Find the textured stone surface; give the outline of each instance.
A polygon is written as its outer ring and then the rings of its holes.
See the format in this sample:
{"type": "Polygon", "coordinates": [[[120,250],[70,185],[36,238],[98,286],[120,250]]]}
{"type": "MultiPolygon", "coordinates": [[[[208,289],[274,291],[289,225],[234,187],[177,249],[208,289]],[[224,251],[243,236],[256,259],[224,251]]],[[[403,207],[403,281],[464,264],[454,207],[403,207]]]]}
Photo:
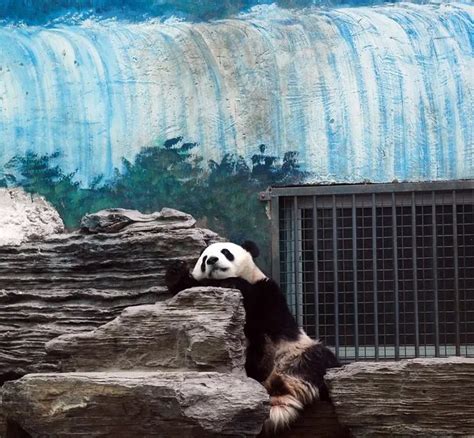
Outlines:
{"type": "Polygon", "coordinates": [[[64,225],[57,211],[43,198],[39,196],[27,194],[22,189],[10,189],[0,188],[0,246],[9,245],[18,245],[29,240],[40,240],[46,236],[64,231],[64,225]]]}
{"type": "Polygon", "coordinates": [[[260,431],[269,410],[268,396],[264,388],[256,382],[245,377],[228,374],[187,372],[181,373],[120,372],[116,373],[77,373],[28,375],[19,380],[4,384],[4,408],[9,420],[16,422],[33,437],[48,436],[60,438],[73,436],[79,438],[110,437],[119,438],[146,437],[189,437],[204,438],[256,436],[260,431]]]}
{"type": "Polygon", "coordinates": [[[397,362],[360,362],[351,364],[339,369],[330,370],[326,378],[339,420],[343,425],[348,426],[355,437],[406,436],[440,437],[457,436],[474,436],[474,359],[458,358],[446,359],[416,359],[397,362]]]}
{"type": "Polygon", "coordinates": [[[46,359],[45,343],[62,334],[89,331],[113,319],[127,306],[149,304],[166,297],[164,274],[168,264],[178,258],[191,263],[208,243],[218,240],[218,236],[210,231],[194,227],[194,219],[190,216],[175,210],[165,209],[161,212],[146,216],[139,213],[113,210],[98,213],[102,220],[87,219],[84,231],[45,236],[43,240],[34,242],[28,241],[19,246],[0,246],[0,383],[13,375],[22,375],[29,372],[49,372],[57,369],[57,364],[46,359]],[[92,227],[92,223],[107,223],[108,225],[95,225],[93,234],[87,226],[92,227]],[[121,226],[113,227],[113,222],[120,222],[121,226]],[[112,233],[104,233],[104,229],[113,229],[112,233]]]}
{"type": "Polygon", "coordinates": [[[151,214],[144,214],[138,211],[117,208],[104,210],[93,214],[86,215],[81,221],[81,230],[93,233],[115,233],[127,228],[127,232],[131,233],[139,231],[157,231],[161,229],[172,230],[172,229],[189,228],[193,227],[196,222],[192,216],[170,208],[163,208],[160,212],[156,212],[151,214]]]}
{"type": "Polygon", "coordinates": [[[245,322],[245,313],[240,292],[219,288],[191,288],[183,291],[169,300],[152,305],[136,306],[125,309],[119,317],[91,332],[78,334],[64,335],[49,342],[46,346],[48,353],[60,357],[61,371],[149,370],[171,370],[176,369],[217,371],[222,372],[242,372],[245,361],[243,326],[245,322]]]}

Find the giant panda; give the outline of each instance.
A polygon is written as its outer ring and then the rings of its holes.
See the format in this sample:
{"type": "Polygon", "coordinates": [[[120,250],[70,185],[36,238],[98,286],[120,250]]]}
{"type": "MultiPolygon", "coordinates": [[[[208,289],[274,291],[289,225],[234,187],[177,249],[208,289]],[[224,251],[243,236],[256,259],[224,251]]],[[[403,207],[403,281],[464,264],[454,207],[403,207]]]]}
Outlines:
{"type": "Polygon", "coordinates": [[[228,242],[212,244],[202,252],[194,268],[190,270],[186,263],[178,262],[168,268],[165,279],[169,291],[174,294],[186,288],[197,286],[216,286],[233,288],[241,290],[246,314],[246,321],[244,329],[247,342],[245,370],[248,376],[262,383],[270,395],[271,411],[265,425],[266,432],[276,432],[289,426],[298,416],[305,406],[319,399],[328,400],[328,394],[323,377],[328,368],[340,366],[337,359],[331,351],[319,342],[310,338],[297,324],[289,309],[284,296],[276,282],[266,276],[257,266],[254,260],[260,253],[255,243],[247,241],[240,245],[228,242]]]}

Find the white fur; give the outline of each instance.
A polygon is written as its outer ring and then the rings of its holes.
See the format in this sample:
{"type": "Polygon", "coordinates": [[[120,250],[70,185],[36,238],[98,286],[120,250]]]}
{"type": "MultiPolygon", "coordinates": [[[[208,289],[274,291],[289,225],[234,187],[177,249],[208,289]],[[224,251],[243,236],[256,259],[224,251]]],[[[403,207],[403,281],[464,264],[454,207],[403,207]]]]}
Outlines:
{"type": "Polygon", "coordinates": [[[319,342],[312,339],[305,333],[303,329],[300,329],[300,334],[297,340],[295,341],[282,340],[277,343],[276,348],[275,356],[280,368],[277,368],[277,372],[285,369],[295,362],[303,354],[305,350],[313,346],[318,344],[319,342]]]}
{"type": "Polygon", "coordinates": [[[310,404],[319,399],[319,390],[309,382],[304,380],[297,376],[287,373],[290,368],[300,360],[306,349],[318,344],[318,341],[310,339],[302,329],[299,336],[296,341],[281,340],[275,345],[274,360],[274,367],[271,373],[263,384],[271,395],[272,382],[276,375],[285,382],[290,394],[284,395],[277,397],[271,396],[271,408],[270,415],[265,424],[265,428],[268,433],[275,433],[290,426],[298,417],[300,412],[305,406],[310,404]]]}
{"type": "Polygon", "coordinates": [[[200,257],[191,273],[192,277],[197,280],[210,279],[225,279],[233,277],[241,278],[253,284],[260,280],[267,278],[255,263],[250,253],[240,246],[229,242],[223,243],[215,243],[206,248],[200,257]],[[205,264],[205,273],[201,269],[203,258],[217,257],[218,261],[212,265],[205,264]],[[235,258],[231,262],[222,252],[223,248],[229,250],[235,258]]]}
{"type": "Polygon", "coordinates": [[[267,433],[275,433],[284,429],[288,428],[290,424],[294,422],[299,417],[299,411],[303,410],[303,405],[291,395],[286,395],[278,397],[271,397],[270,401],[271,405],[269,418],[265,421],[264,428],[267,433]]]}

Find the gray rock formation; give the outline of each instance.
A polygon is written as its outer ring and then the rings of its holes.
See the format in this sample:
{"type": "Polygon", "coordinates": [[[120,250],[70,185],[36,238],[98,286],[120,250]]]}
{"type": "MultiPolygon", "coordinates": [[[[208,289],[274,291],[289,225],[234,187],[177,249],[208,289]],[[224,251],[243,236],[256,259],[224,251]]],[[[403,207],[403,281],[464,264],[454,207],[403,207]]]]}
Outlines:
{"type": "MultiPolygon", "coordinates": [[[[217,235],[207,230],[195,228],[194,219],[189,215],[170,209],[164,209],[159,213],[144,215],[134,211],[120,210],[108,210],[86,217],[81,231],[59,234],[47,234],[62,229],[53,222],[45,224],[43,232],[35,230],[35,236],[42,236],[42,240],[25,241],[20,245],[0,245],[0,383],[9,378],[31,372],[50,372],[58,369],[57,363],[46,357],[45,342],[63,334],[89,331],[115,318],[126,306],[150,304],[166,297],[166,289],[162,280],[168,264],[177,259],[192,262],[207,244],[219,239],[217,235]]],[[[38,213],[39,217],[55,217],[49,206],[42,201],[35,201],[34,218],[42,207],[49,215],[38,213]]],[[[14,208],[29,212],[29,204],[21,207],[29,195],[18,195],[14,208]]],[[[5,228],[0,228],[0,236],[5,235],[9,225],[1,222],[5,228]]]]}
{"type": "Polygon", "coordinates": [[[27,194],[22,189],[10,189],[0,188],[0,246],[7,245],[18,245],[30,240],[40,240],[47,235],[64,232],[64,225],[57,211],[43,198],[39,196],[27,194]]]}
{"type": "Polygon", "coordinates": [[[242,296],[240,292],[219,288],[193,288],[183,291],[169,300],[152,305],[136,306],[125,309],[119,317],[91,332],[76,334],[63,335],[49,342],[46,346],[48,353],[60,357],[60,367],[62,371],[149,370],[188,370],[230,372],[242,372],[245,361],[243,326],[245,322],[245,314],[242,303],[242,296]]]}
{"type": "Polygon", "coordinates": [[[339,369],[330,370],[326,378],[339,421],[343,426],[348,426],[355,437],[376,437],[385,436],[450,437],[457,436],[470,437],[474,436],[474,359],[452,357],[447,359],[416,359],[397,362],[360,362],[351,364],[339,369]]]}
{"type": "Polygon", "coordinates": [[[56,212],[41,199],[33,199],[19,191],[14,191],[15,199],[8,204],[11,217],[21,210],[16,222],[0,222],[0,236],[4,237],[0,249],[0,383],[30,372],[46,372],[62,370],[109,370],[103,373],[33,374],[4,384],[0,393],[0,436],[26,432],[33,436],[50,436],[179,437],[254,436],[259,433],[269,409],[267,393],[261,385],[244,376],[244,313],[241,294],[237,291],[196,288],[185,291],[165,302],[155,302],[168,297],[163,278],[167,265],[176,260],[194,261],[205,246],[220,239],[215,233],[196,228],[192,216],[170,209],[149,215],[121,209],[106,210],[83,218],[80,231],[64,234],[56,212]],[[9,421],[6,432],[3,417],[9,421]]]}
{"type": "Polygon", "coordinates": [[[116,372],[112,373],[77,373],[28,375],[19,380],[5,384],[3,393],[4,409],[10,421],[16,423],[33,437],[48,436],[58,438],[75,437],[79,438],[112,437],[116,438],[187,437],[205,438],[257,436],[269,411],[268,396],[264,388],[252,379],[230,374],[186,372],[174,373],[154,372],[116,372]]]}
{"type": "Polygon", "coordinates": [[[89,214],[82,218],[81,223],[81,230],[92,233],[118,233],[126,228],[127,233],[131,233],[147,231],[155,232],[161,229],[169,231],[175,229],[192,228],[196,222],[193,217],[189,215],[170,208],[163,208],[160,212],[156,212],[151,214],[144,214],[138,211],[117,208],[111,209],[103,210],[93,214],[89,214]]]}

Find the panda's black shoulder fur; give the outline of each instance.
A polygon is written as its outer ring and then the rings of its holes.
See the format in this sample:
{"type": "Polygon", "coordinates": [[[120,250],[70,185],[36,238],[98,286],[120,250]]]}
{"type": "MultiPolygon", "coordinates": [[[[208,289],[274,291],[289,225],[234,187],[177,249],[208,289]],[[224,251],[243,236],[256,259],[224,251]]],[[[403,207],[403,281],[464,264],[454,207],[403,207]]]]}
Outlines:
{"type": "Polygon", "coordinates": [[[298,339],[299,333],[299,329],[295,320],[289,309],[285,298],[276,282],[272,279],[266,278],[251,284],[241,279],[233,285],[242,292],[244,300],[244,305],[246,312],[246,336],[250,339],[254,336],[258,336],[263,333],[269,337],[274,342],[281,340],[286,340],[293,341],[298,339]]]}

